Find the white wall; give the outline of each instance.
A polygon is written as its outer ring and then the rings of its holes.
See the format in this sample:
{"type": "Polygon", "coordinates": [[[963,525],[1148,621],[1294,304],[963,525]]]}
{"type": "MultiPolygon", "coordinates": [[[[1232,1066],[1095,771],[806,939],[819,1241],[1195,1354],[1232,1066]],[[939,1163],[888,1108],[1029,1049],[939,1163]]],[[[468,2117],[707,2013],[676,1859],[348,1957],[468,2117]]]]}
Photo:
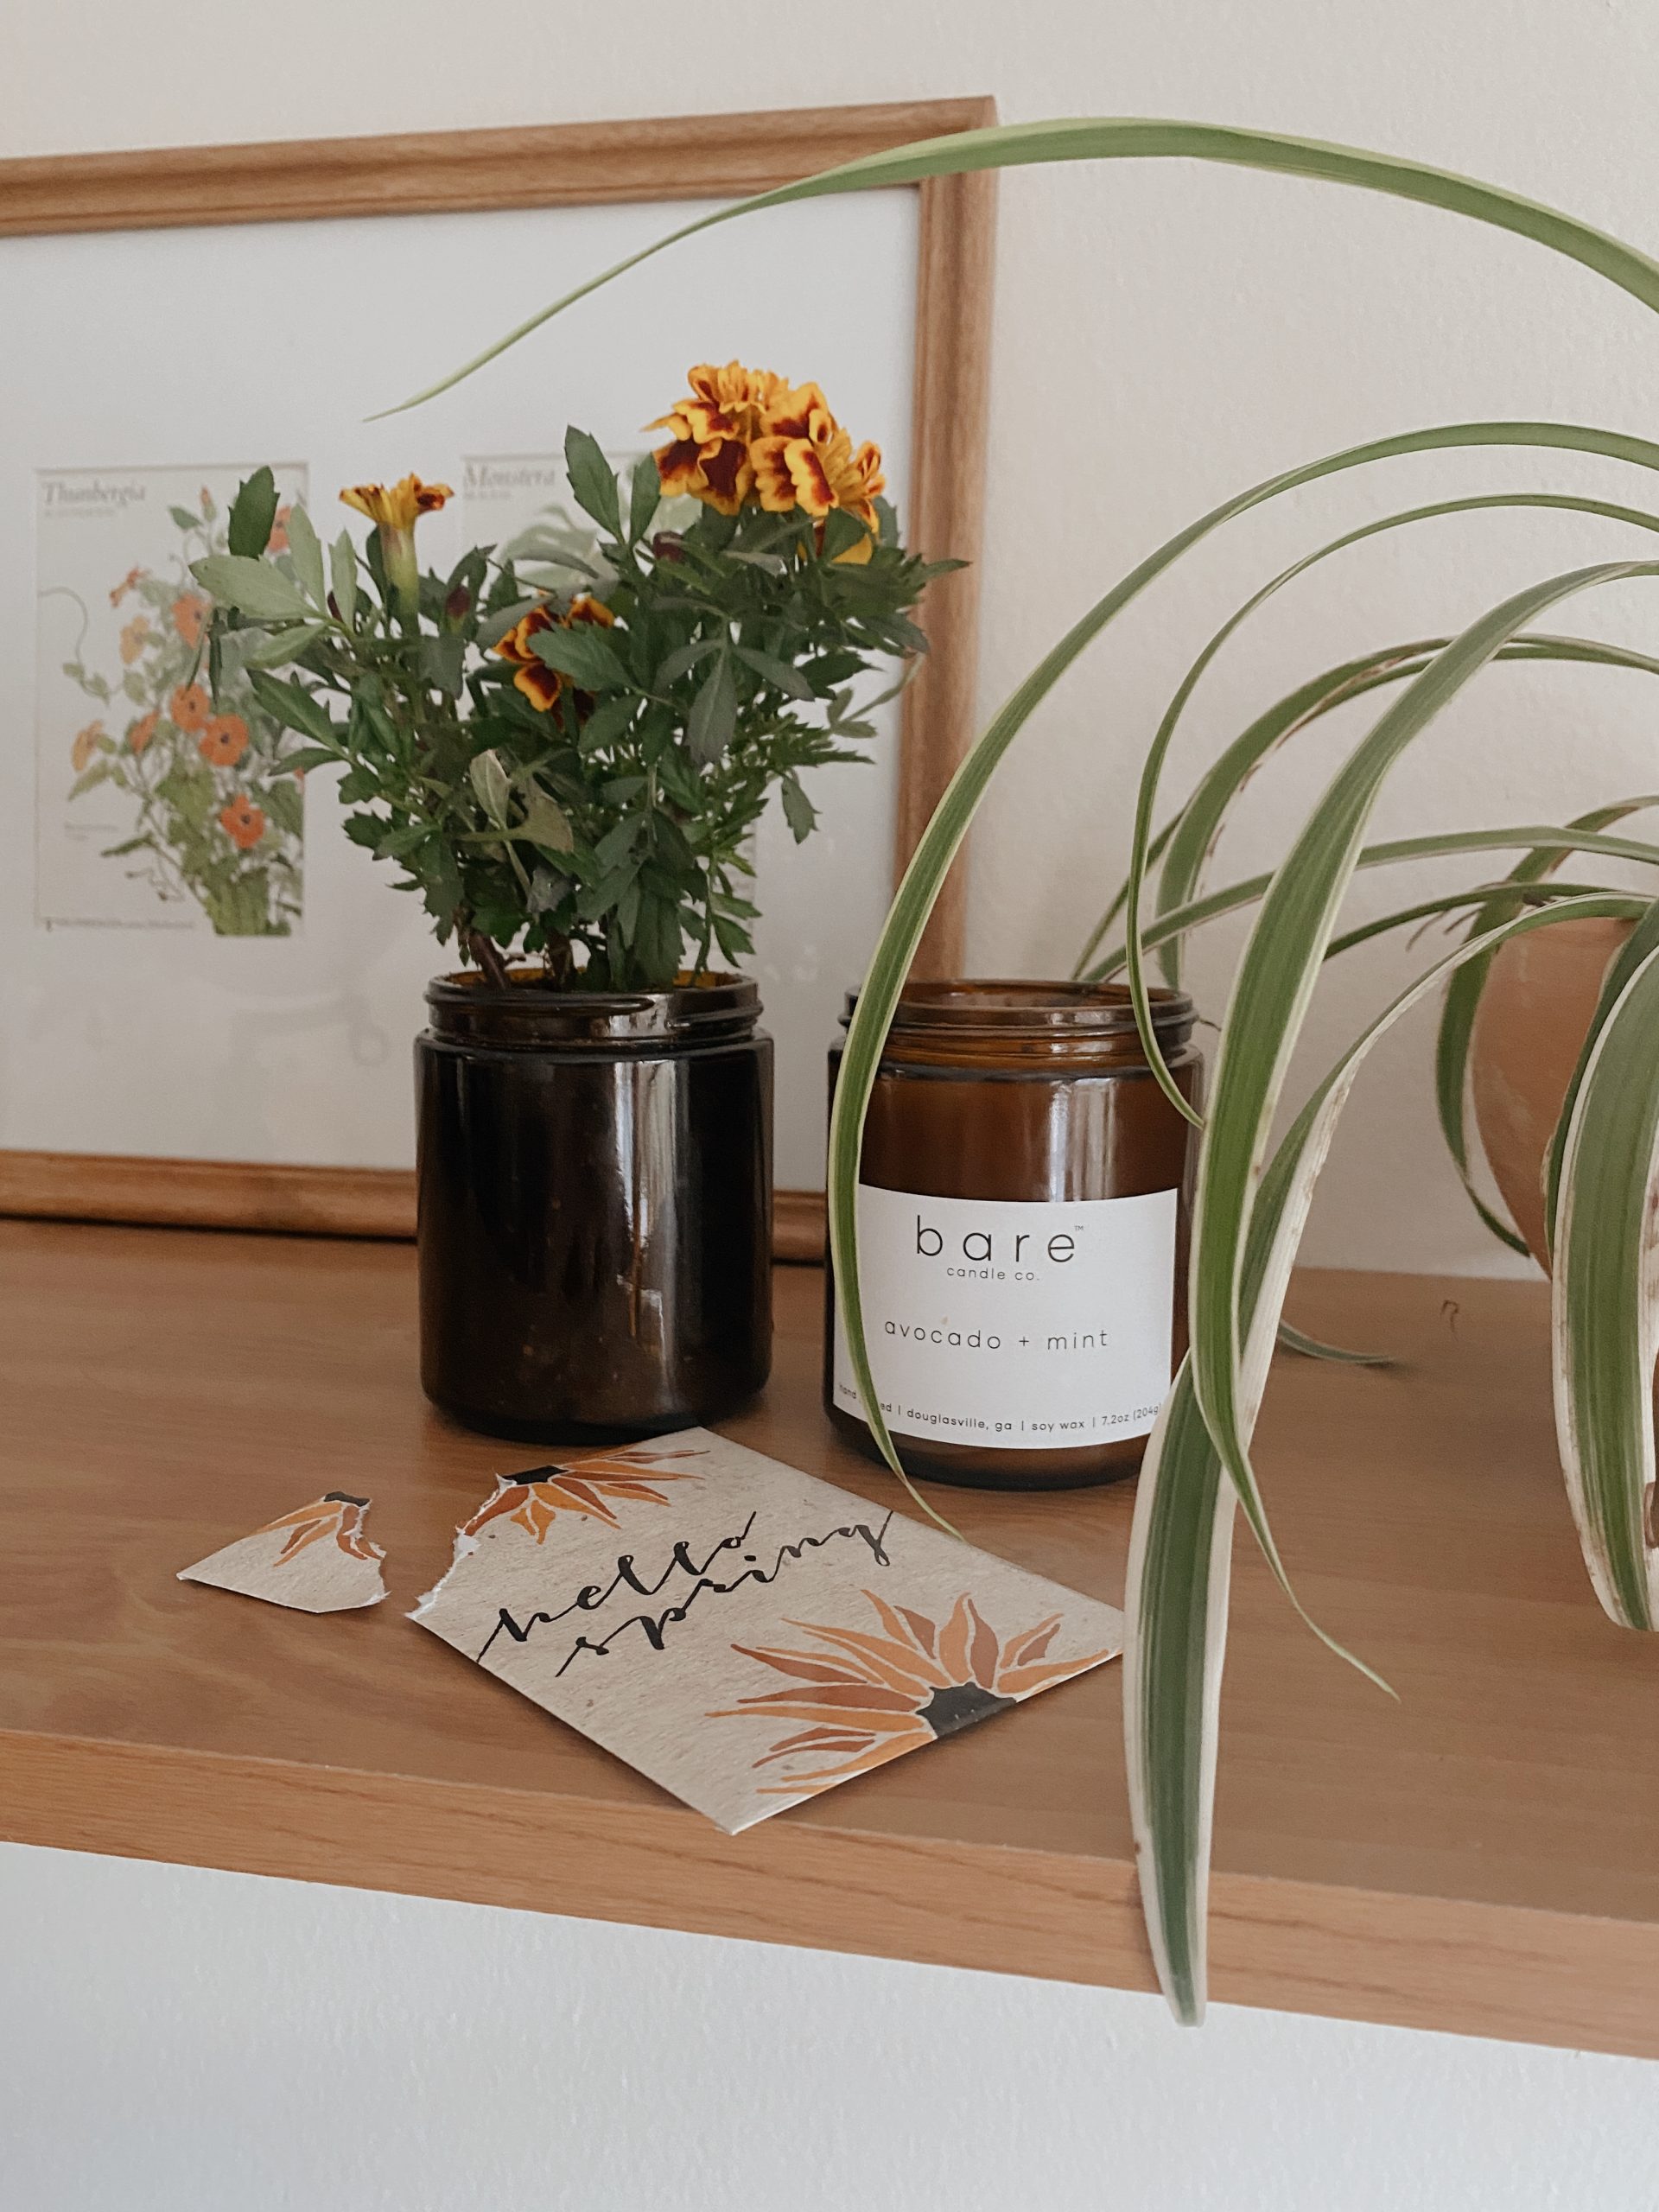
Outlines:
{"type": "MultiPolygon", "coordinates": [[[[418,2206],[895,2207],[1077,2212],[1097,2206],[1476,2212],[1653,2202],[1654,2075],[1637,2065],[1234,2014],[1183,2040],[1148,2001],[12,1852],[3,1860],[0,2094],[11,2101],[0,2177],[6,2212],[418,2206]]],[[[1631,0],[830,0],[829,6],[528,8],[522,0],[287,0],[279,10],[167,0],[58,0],[8,19],[0,151],[20,153],[993,91],[1008,119],[1092,110],[1247,121],[1421,156],[1502,181],[1650,245],[1659,172],[1659,15],[1631,0]]],[[[1392,429],[1467,416],[1548,414],[1651,429],[1659,334],[1634,304],[1523,245],[1422,211],[1238,173],[1116,166],[1004,182],[982,695],[988,707],[1104,584],[1184,519],[1275,467],[1392,429]]],[[[1414,463],[1254,524],[1160,590],[1052,702],[988,812],[976,854],[974,961],[983,970],[1064,967],[1123,853],[1128,769],[1185,663],[1225,612],[1273,567],[1361,518],[1463,487],[1552,481],[1543,470],[1414,463]]],[[[1510,516],[1358,556],[1264,621],[1198,700],[1187,768],[1297,677],[1363,645],[1458,625],[1508,588],[1627,538],[1510,516]]],[[[1500,673],[1412,766],[1384,810],[1387,825],[1545,817],[1655,782],[1637,680],[1500,673]]],[[[1434,1155],[1421,1029],[1385,1056],[1339,1149],[1310,1249],[1328,1261],[1471,1269],[1491,1263],[1434,1155]]],[[[1261,784],[1233,856],[1242,874],[1310,798],[1307,761],[1261,784]]],[[[1380,955],[1319,1027],[1333,1041],[1395,972],[1380,955]]],[[[501,291],[503,321],[539,296],[532,271],[444,272],[501,291]]],[[[1645,602],[1581,618],[1651,626],[1645,602]]],[[[753,282],[733,233],[733,283],[753,282]]]]}
{"type": "MultiPolygon", "coordinates": [[[[1643,242],[1654,239],[1659,15],[1637,0],[841,0],[766,10],[639,0],[608,16],[494,0],[286,0],[279,10],[169,0],[58,0],[10,14],[0,89],[0,146],[22,153],[990,91],[1008,119],[1092,111],[1240,120],[1409,153],[1494,178],[1643,242]]],[[[997,701],[1069,619],[1171,528],[1275,467],[1399,427],[1474,416],[1541,413],[1648,429],[1659,378],[1659,332],[1635,302],[1533,247],[1440,214],[1313,184],[1160,164],[1116,164],[1004,180],[982,698],[997,701]]],[[[993,800],[977,849],[972,958],[979,969],[1064,969],[1122,857],[1129,771],[1185,663],[1224,613],[1275,567],[1357,519],[1474,485],[1538,485],[1547,467],[1495,461],[1401,462],[1242,527],[1157,590],[1048,703],[993,800]]],[[[1633,542],[1629,530],[1510,516],[1444,524],[1353,556],[1299,589],[1223,663],[1197,702],[1185,770],[1291,682],[1353,648],[1456,626],[1521,582],[1633,542]]],[[[1490,673],[1470,707],[1425,740],[1384,804],[1385,827],[1537,817],[1647,785],[1648,678],[1514,669],[1490,673]]],[[[1426,1081],[1426,1022],[1387,1050],[1351,1113],[1307,1249],[1324,1261],[1477,1270],[1500,1264],[1439,1159],[1426,1081]]],[[[1261,785],[1230,856],[1243,874],[1306,805],[1313,751],[1261,785]]],[[[1351,985],[1315,1023],[1317,1045],[1333,1046],[1399,971],[1399,951],[1357,955],[1351,985]]],[[[507,317],[542,297],[533,270],[445,270],[424,315],[440,325],[444,284],[493,286],[507,317]]],[[[1634,608],[1588,604],[1567,623],[1652,625],[1646,585],[1634,608]]],[[[1643,495],[1609,465],[1584,464],[1571,480],[1643,495]]],[[[1213,1004],[1225,980],[1224,944],[1200,962],[1197,980],[1213,1004]]],[[[579,320],[537,340],[547,353],[582,341],[579,320]]],[[[733,286],[758,281],[731,232],[733,286]]],[[[858,314],[856,299],[824,299],[826,324],[858,314]]],[[[408,340],[424,363],[429,327],[408,340]]]]}
{"type": "Polygon", "coordinates": [[[1154,1999],[118,1861],[0,1848],[0,2201],[9,2212],[1650,2212],[1659,2125],[1652,2068],[1641,2063],[1217,2009],[1201,2038],[1177,2031],[1154,1999]]]}

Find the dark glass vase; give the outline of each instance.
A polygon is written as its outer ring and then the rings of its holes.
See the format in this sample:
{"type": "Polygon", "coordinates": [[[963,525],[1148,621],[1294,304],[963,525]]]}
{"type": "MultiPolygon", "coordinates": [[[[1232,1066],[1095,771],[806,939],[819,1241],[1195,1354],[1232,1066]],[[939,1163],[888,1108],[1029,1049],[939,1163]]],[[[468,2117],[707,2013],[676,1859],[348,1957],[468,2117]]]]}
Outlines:
{"type": "Polygon", "coordinates": [[[435,980],[427,989],[430,1028],[416,1041],[422,1385],[436,1405],[473,1428],[542,1443],[596,1444],[638,1439],[719,1418],[765,1383],[771,1360],[772,1040],[755,1028],[761,1007],[753,982],[721,976],[658,993],[558,992],[532,972],[496,988],[467,974],[435,980]]]}

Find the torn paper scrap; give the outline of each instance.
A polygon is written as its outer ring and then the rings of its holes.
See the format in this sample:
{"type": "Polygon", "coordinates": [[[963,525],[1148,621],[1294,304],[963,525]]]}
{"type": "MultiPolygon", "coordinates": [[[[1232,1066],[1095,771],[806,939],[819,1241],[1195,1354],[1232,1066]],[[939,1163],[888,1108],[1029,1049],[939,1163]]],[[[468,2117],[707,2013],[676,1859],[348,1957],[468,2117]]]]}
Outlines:
{"type": "Polygon", "coordinates": [[[370,1500],[333,1491],[239,1539],[180,1573],[177,1579],[213,1586],[313,1614],[364,1607],[380,1602],[388,1595],[379,1568],[385,1550],[367,1539],[363,1528],[370,1500]]]}
{"type": "Polygon", "coordinates": [[[499,1478],[495,1491],[458,1533],[454,1566],[410,1618],[731,1833],[985,1719],[1120,1654],[1124,1624],[1120,1611],[982,1552],[919,1521],[838,1489],[702,1429],[639,1447],[591,1454],[499,1478]]]}

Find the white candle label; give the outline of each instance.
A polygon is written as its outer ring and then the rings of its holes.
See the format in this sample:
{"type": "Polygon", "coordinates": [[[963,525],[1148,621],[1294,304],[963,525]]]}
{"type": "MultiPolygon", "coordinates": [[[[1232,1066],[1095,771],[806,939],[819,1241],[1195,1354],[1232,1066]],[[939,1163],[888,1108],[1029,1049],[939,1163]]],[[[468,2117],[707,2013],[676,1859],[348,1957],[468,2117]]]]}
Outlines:
{"type": "MultiPolygon", "coordinates": [[[[859,1192],[859,1268],[866,1338],[881,1413],[893,1434],[1001,1450],[1057,1450],[1149,1434],[1171,1381],[1178,1193],[1174,1191],[1082,1202],[1013,1202],[936,1198],[861,1185],[859,1192]]],[[[835,1333],[835,1403],[862,1418],[838,1312],[835,1333]]]]}

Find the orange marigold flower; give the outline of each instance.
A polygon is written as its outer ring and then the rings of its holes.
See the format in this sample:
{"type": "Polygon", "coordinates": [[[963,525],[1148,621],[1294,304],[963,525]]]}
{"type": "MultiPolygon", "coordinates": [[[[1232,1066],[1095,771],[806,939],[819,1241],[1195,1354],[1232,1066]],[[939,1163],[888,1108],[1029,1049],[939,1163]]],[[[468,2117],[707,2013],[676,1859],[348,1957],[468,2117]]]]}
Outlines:
{"type": "Polygon", "coordinates": [[[752,449],[760,503],[767,512],[802,511],[820,523],[835,509],[853,513],[870,534],[836,556],[841,561],[860,565],[870,560],[880,524],[874,500],[886,488],[880,449],[868,441],[854,451],[849,435],[823,405],[809,409],[804,431],[794,436],[778,432],[759,440],[752,449]]]}
{"type": "Polygon", "coordinates": [[[267,543],[267,551],[273,555],[289,550],[289,541],[287,525],[292,509],[291,505],[282,505],[276,509],[267,543]]]}
{"type": "Polygon", "coordinates": [[[367,517],[375,525],[385,572],[396,607],[405,620],[413,620],[419,612],[419,579],[415,545],[415,524],[419,515],[441,509],[453,494],[446,484],[427,485],[411,473],[391,487],[372,484],[342,489],[340,499],[367,517]]]}
{"type": "Polygon", "coordinates": [[[199,742],[200,756],[212,766],[220,767],[234,766],[247,749],[248,730],[245,721],[238,715],[226,714],[213,716],[207,723],[199,742]]]}
{"type": "Polygon", "coordinates": [[[152,709],[145,715],[130,725],[126,734],[128,747],[135,755],[141,754],[153,740],[159,720],[159,709],[152,709]]]}
{"type": "Polygon", "coordinates": [[[230,803],[218,813],[217,820],[239,850],[248,850],[259,842],[266,829],[266,817],[263,810],[252,803],[245,792],[238,792],[230,803]]]}
{"type": "Polygon", "coordinates": [[[72,764],[77,774],[84,772],[98,752],[105,734],[101,720],[97,720],[84,727],[75,736],[71,749],[72,764]]]}
{"type": "Polygon", "coordinates": [[[168,715],[178,728],[187,734],[197,734],[206,727],[212,710],[212,702],[208,692],[200,685],[194,683],[175,687],[168,700],[168,715]]]}
{"type": "Polygon", "coordinates": [[[493,648],[497,655],[515,664],[514,685],[539,711],[547,712],[568,684],[568,679],[537,656],[531,641],[536,634],[557,627],[570,627],[581,623],[612,627],[616,619],[611,609],[588,594],[578,594],[563,616],[556,617],[544,601],[531,609],[493,648]]]}
{"type": "Polygon", "coordinates": [[[647,428],[666,428],[671,441],[655,454],[664,493],[668,496],[691,495],[726,514],[736,514],[752,494],[755,480],[749,448],[766,430],[768,411],[791,396],[785,380],[770,372],[751,370],[734,359],[721,368],[704,363],[689,372],[690,394],[647,428]]]}
{"type": "Polygon", "coordinates": [[[151,627],[146,616],[140,614],[131,619],[121,630],[119,640],[120,657],[124,664],[130,665],[140,657],[151,627]]]}
{"type": "Polygon", "coordinates": [[[118,607],[129,592],[134,588],[147,572],[141,566],[130,569],[124,578],[110,591],[109,597],[111,607],[118,607]]]}
{"type": "Polygon", "coordinates": [[[544,603],[533,607],[494,647],[495,654],[515,664],[514,685],[538,711],[549,711],[564,686],[564,677],[536,656],[529,641],[537,633],[556,627],[555,620],[544,603]]]}
{"type": "Polygon", "coordinates": [[[411,531],[418,515],[441,509],[454,494],[446,484],[427,484],[411,473],[391,487],[372,483],[340,490],[340,500],[362,513],[376,525],[391,531],[411,531]]]}
{"type": "Polygon", "coordinates": [[[760,433],[791,438],[808,435],[815,412],[831,418],[831,410],[820,386],[813,381],[797,388],[782,388],[766,410],[760,433]]]}
{"type": "Polygon", "coordinates": [[[194,647],[199,644],[210,613],[209,603],[197,594],[185,593],[173,601],[170,611],[172,621],[178,634],[188,645],[194,647]]]}

